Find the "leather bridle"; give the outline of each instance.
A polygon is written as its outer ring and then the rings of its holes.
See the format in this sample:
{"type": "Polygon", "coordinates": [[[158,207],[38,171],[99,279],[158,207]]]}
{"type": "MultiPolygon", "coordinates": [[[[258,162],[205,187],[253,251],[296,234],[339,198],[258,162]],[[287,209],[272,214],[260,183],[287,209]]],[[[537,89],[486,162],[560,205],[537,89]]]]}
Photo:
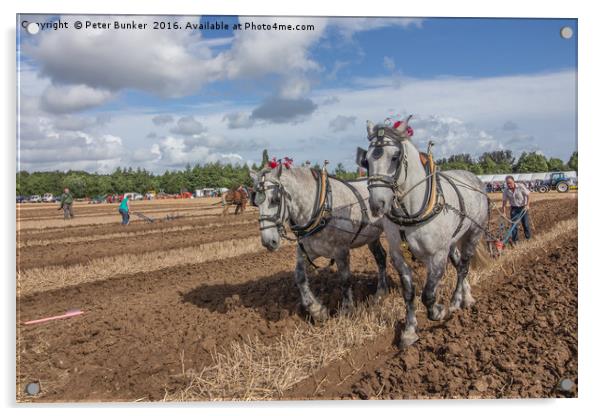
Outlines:
{"type": "Polygon", "coordinates": [[[399,162],[395,167],[395,172],[391,175],[371,175],[368,171],[368,189],[383,187],[391,189],[396,194],[398,190],[398,185],[403,166],[404,176],[404,181],[407,176],[408,164],[406,146],[406,138],[401,136],[393,129],[386,127],[378,127],[375,134],[368,137],[370,143],[369,148],[373,148],[372,157],[377,159],[382,156],[384,147],[394,147],[398,149],[400,153],[399,158],[399,162]],[[384,139],[390,139],[387,141],[384,139]]]}
{"type": "Polygon", "coordinates": [[[273,228],[276,228],[281,236],[285,236],[285,226],[287,210],[285,196],[285,191],[281,183],[276,181],[266,181],[264,177],[262,180],[252,193],[251,201],[254,206],[258,206],[255,201],[258,193],[262,193],[265,195],[266,190],[274,189],[280,201],[279,202],[277,211],[272,215],[259,215],[260,231],[273,228]],[[263,222],[267,222],[272,223],[269,225],[262,225],[263,222]]]}
{"type": "Polygon", "coordinates": [[[254,192],[251,200],[253,205],[257,206],[256,201],[256,197],[258,193],[265,193],[265,190],[274,189],[280,199],[277,212],[272,215],[259,215],[260,231],[273,228],[277,228],[279,235],[284,238],[290,240],[295,240],[288,237],[286,233],[285,223],[288,222],[291,230],[299,240],[314,234],[325,228],[331,218],[332,202],[332,194],[327,173],[320,171],[314,171],[318,185],[314,207],[310,218],[306,224],[292,224],[289,216],[289,212],[286,202],[286,197],[289,196],[281,182],[273,180],[267,182],[263,176],[254,192]],[[272,223],[268,225],[261,225],[265,222],[272,223]]]}

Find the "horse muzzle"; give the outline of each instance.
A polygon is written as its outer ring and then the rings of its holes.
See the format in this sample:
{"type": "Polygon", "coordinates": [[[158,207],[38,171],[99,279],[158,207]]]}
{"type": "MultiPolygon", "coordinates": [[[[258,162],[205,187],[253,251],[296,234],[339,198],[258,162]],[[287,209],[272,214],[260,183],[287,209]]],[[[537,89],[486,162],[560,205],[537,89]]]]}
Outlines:
{"type": "Polygon", "coordinates": [[[272,252],[278,250],[280,247],[280,238],[278,237],[272,237],[264,238],[262,235],[262,244],[267,250],[272,252]]]}
{"type": "Polygon", "coordinates": [[[391,199],[392,195],[383,195],[386,193],[392,194],[391,190],[382,190],[371,190],[369,200],[369,204],[371,212],[374,217],[380,217],[389,212],[391,207],[391,199]]]}

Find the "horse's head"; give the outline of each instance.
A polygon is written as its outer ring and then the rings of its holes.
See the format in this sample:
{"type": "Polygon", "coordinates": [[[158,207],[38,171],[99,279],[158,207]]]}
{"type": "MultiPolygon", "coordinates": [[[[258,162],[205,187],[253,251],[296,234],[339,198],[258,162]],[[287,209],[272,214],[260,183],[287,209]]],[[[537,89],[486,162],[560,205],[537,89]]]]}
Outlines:
{"type": "Polygon", "coordinates": [[[371,121],[367,121],[367,132],[370,143],[368,151],[358,147],[356,160],[359,166],[368,170],[369,205],[374,216],[380,216],[390,212],[397,183],[402,172],[403,164],[407,162],[407,148],[404,142],[413,134],[408,124],[411,115],[404,120],[390,126],[382,124],[374,125],[371,121]]]}
{"type": "Polygon", "coordinates": [[[269,169],[258,172],[251,170],[250,174],[254,184],[251,196],[251,204],[259,208],[259,221],[262,243],[262,245],[271,251],[275,251],[280,247],[281,241],[281,229],[283,229],[287,213],[284,198],[284,190],[279,180],[278,174],[281,170],[272,172],[269,169]]]}

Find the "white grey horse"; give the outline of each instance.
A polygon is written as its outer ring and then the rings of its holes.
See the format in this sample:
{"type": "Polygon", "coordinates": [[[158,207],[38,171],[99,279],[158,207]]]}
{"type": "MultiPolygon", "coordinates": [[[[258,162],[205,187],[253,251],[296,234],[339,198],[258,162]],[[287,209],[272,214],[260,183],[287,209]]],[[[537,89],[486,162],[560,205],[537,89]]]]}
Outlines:
{"type": "Polygon", "coordinates": [[[310,263],[318,257],[324,257],[335,261],[339,272],[342,277],[344,298],[342,304],[342,310],[349,310],[354,305],[350,277],[350,249],[368,245],[378,265],[378,274],[377,297],[388,291],[386,276],[386,253],[379,238],[383,231],[382,218],[374,218],[367,206],[368,191],[366,180],[346,182],[332,177],[328,178],[329,196],[322,207],[318,202],[321,180],[320,172],[306,167],[285,168],[281,164],[279,168],[249,172],[255,184],[251,202],[259,208],[259,219],[262,244],[271,251],[277,250],[281,244],[281,238],[286,236],[286,224],[299,235],[296,257],[295,281],[300,292],[302,304],[315,321],[322,321],[328,318],[328,311],[311,291],[306,274],[306,263],[310,263]],[[315,229],[310,225],[316,223],[320,225],[315,229]]]}
{"type": "Polygon", "coordinates": [[[370,146],[367,151],[358,147],[357,162],[368,169],[369,185],[369,203],[373,216],[385,215],[384,227],[393,264],[400,275],[406,307],[406,321],[400,342],[402,347],[409,346],[417,340],[414,301],[415,292],[411,270],[404,260],[399,245],[405,239],[413,255],[427,266],[427,279],[422,292],[422,301],[427,308],[429,320],[443,320],[449,311],[437,301],[437,290],[449,257],[457,272],[457,281],[450,307],[450,312],[461,307],[468,308],[475,302],[466,278],[470,261],[484,232],[489,217],[489,205],[484,186],[478,178],[468,171],[458,170],[430,173],[426,170],[419,152],[409,138],[408,119],[392,127],[381,124],[376,126],[368,120],[367,129],[370,146]],[[433,190],[429,185],[437,186],[439,196],[433,210],[427,212],[428,200],[433,190]]]}

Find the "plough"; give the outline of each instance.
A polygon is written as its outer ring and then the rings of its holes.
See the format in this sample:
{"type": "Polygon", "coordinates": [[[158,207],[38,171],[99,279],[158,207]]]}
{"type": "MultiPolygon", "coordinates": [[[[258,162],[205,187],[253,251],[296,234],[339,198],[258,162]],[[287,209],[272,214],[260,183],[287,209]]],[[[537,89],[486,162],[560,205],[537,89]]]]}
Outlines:
{"type": "MultiPolygon", "coordinates": [[[[154,223],[156,220],[153,218],[145,215],[139,212],[132,212],[133,215],[135,215],[140,218],[149,223],[154,223]]],[[[171,221],[176,220],[182,217],[183,216],[178,213],[174,213],[170,214],[167,214],[163,220],[166,221],[171,221]]]]}
{"type": "Polygon", "coordinates": [[[143,214],[138,212],[133,212],[133,214],[149,223],[153,223],[155,221],[154,219],[143,214]]]}
{"type": "Polygon", "coordinates": [[[523,210],[519,216],[513,221],[507,218],[503,215],[500,215],[499,226],[499,232],[497,236],[488,233],[489,235],[487,240],[487,244],[489,252],[492,257],[499,257],[503,251],[508,245],[511,239],[513,232],[523,218],[527,211],[523,210]]]}

